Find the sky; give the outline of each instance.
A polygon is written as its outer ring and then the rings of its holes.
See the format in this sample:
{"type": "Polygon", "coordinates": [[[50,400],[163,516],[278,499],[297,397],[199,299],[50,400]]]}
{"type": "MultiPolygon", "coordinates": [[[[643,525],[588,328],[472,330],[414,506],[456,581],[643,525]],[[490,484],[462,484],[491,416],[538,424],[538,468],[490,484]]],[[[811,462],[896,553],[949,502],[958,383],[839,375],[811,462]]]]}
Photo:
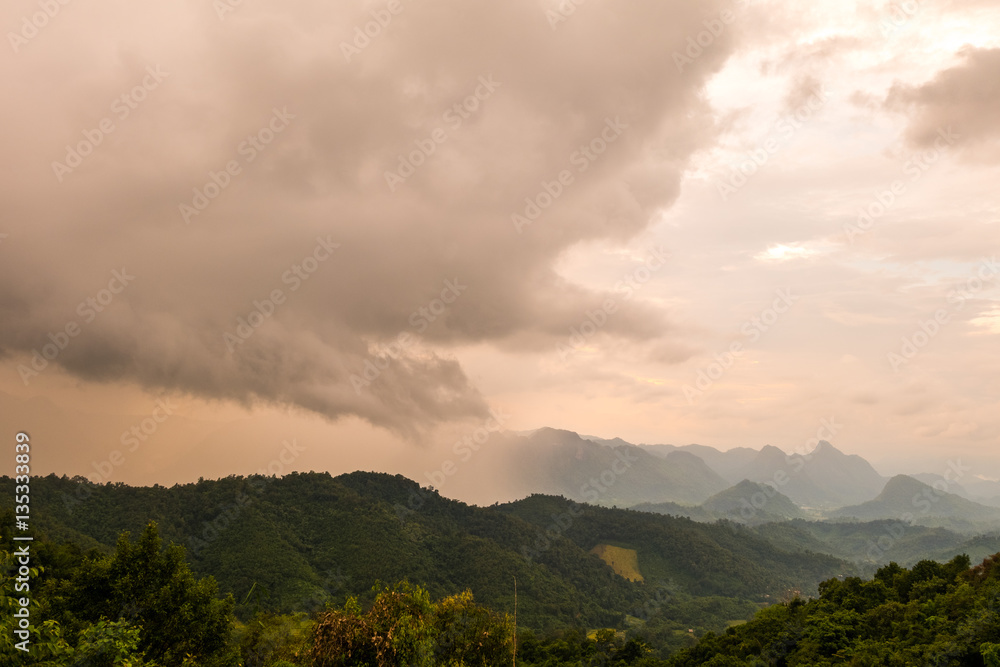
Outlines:
{"type": "Polygon", "coordinates": [[[956,456],[982,477],[1000,478],[1000,65],[1000,5],[982,0],[876,2],[511,0],[380,0],[369,2],[182,1],[165,5],[15,0],[0,9],[7,44],[0,67],[8,102],[0,110],[0,429],[9,440],[22,430],[32,434],[34,470],[140,484],[165,484],[265,470],[381,470],[416,477],[434,468],[454,441],[496,417],[512,432],[550,426],[633,442],[801,449],[827,423],[837,448],[869,459],[881,473],[944,471],[956,456]]]}

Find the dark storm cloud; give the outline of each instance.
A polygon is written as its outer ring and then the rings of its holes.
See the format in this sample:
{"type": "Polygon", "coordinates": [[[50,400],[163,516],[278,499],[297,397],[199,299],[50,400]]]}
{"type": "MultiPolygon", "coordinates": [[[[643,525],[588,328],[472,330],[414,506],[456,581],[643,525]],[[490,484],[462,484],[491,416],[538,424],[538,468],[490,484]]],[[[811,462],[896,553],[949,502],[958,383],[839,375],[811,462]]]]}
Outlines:
{"type": "MultiPolygon", "coordinates": [[[[0,349],[23,366],[48,343],[60,348],[38,373],[58,366],[82,378],[188,392],[208,398],[293,405],[334,418],[351,414],[410,435],[438,421],[485,414],[485,403],[447,350],[450,346],[487,342],[515,349],[549,349],[607,296],[569,284],[553,268],[563,251],[584,240],[631,238],[676,198],[688,157],[711,140],[713,131],[700,91],[729,55],[741,26],[730,23],[680,72],[675,59],[727,5],[716,2],[586,3],[553,28],[544,12],[556,3],[404,1],[391,3],[238,7],[220,18],[208,2],[142,9],[121,1],[96,8],[74,3],[1,65],[9,96],[3,116],[3,262],[0,266],[0,349]],[[125,285],[108,283],[122,269],[135,277],[125,285]],[[519,229],[512,215],[532,216],[534,204],[540,213],[519,229]],[[413,338],[393,347],[402,332],[413,338]]],[[[603,333],[630,339],[654,340],[668,327],[659,312],[636,301],[625,304],[603,333]]],[[[17,26],[21,16],[8,7],[4,24],[17,26]]]]}
{"type": "Polygon", "coordinates": [[[950,130],[956,144],[970,157],[994,161],[1000,157],[1000,49],[986,49],[966,48],[963,53],[964,58],[961,64],[941,71],[928,82],[917,86],[896,85],[887,96],[887,107],[910,113],[910,123],[905,134],[910,143],[921,148],[930,148],[941,142],[942,135],[950,130]]]}

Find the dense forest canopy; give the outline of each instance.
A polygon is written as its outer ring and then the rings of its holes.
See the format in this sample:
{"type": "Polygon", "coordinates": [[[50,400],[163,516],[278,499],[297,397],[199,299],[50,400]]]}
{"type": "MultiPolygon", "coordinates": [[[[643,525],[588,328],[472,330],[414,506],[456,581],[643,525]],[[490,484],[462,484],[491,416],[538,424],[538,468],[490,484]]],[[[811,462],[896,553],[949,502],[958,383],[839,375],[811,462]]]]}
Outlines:
{"type": "Polygon", "coordinates": [[[33,517],[40,531],[32,545],[31,654],[27,659],[14,645],[14,557],[10,548],[13,517],[8,509],[3,517],[0,655],[7,664],[155,667],[189,666],[390,665],[494,665],[515,659],[522,666],[617,665],[1000,665],[1000,554],[973,568],[967,555],[946,562],[920,561],[908,569],[894,563],[879,568],[869,580],[855,575],[849,564],[830,556],[774,546],[794,540],[777,528],[751,528],[724,521],[708,524],[643,512],[579,505],[561,497],[536,495],[508,505],[481,508],[450,500],[403,478],[368,472],[335,477],[303,473],[282,478],[232,478],[171,487],[136,488],[118,484],[91,487],[78,496],[81,482],[53,476],[36,480],[33,517]],[[619,575],[597,553],[632,553],[644,576],[631,580],[619,575]]]}

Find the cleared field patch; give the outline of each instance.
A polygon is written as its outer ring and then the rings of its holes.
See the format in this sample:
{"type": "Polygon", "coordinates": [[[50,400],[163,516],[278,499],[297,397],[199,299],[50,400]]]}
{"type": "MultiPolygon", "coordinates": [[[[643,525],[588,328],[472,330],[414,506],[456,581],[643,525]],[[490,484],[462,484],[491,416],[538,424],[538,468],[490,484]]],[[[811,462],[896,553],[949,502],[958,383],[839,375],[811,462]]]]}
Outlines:
{"type": "Polygon", "coordinates": [[[599,544],[590,551],[595,554],[611,567],[617,574],[631,581],[645,581],[638,567],[638,559],[636,550],[618,547],[605,544],[599,544]]]}

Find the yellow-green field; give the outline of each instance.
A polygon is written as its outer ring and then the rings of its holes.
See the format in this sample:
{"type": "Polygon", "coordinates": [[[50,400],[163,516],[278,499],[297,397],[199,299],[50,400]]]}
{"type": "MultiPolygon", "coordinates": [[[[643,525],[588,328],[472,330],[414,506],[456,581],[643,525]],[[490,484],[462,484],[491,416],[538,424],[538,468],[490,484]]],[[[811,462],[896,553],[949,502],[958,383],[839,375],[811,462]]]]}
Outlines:
{"type": "Polygon", "coordinates": [[[644,581],[643,577],[639,569],[636,550],[623,548],[605,544],[601,544],[594,547],[591,551],[605,562],[620,576],[631,581],[644,581]]]}

